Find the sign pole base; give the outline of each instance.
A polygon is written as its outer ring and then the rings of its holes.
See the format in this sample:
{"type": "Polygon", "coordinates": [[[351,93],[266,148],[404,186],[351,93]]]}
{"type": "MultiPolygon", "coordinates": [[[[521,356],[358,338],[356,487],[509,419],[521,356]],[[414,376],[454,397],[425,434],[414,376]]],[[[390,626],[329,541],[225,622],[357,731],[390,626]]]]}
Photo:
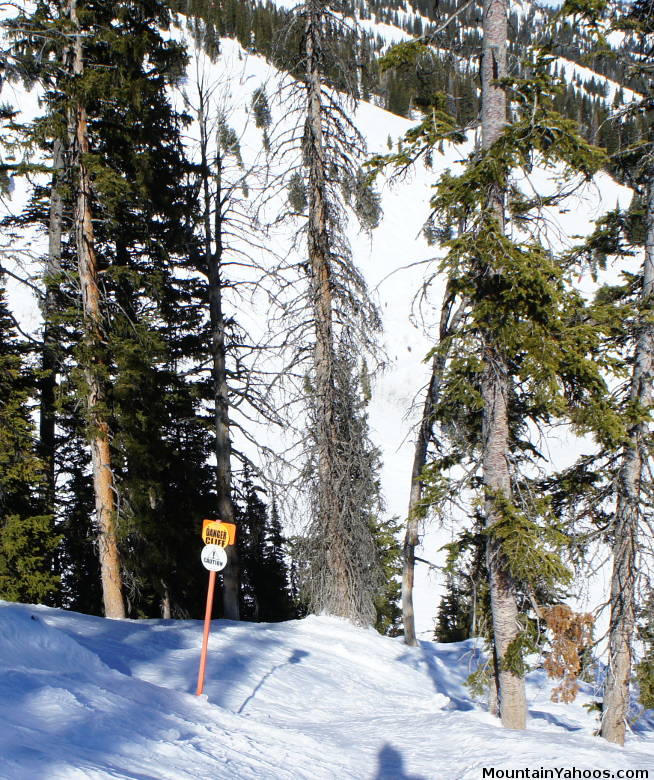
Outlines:
{"type": "Polygon", "coordinates": [[[209,576],[206,610],[205,613],[203,639],[200,662],[196,695],[200,696],[203,692],[205,676],[208,644],[211,622],[216,576],[216,571],[210,571],[209,576]]]}

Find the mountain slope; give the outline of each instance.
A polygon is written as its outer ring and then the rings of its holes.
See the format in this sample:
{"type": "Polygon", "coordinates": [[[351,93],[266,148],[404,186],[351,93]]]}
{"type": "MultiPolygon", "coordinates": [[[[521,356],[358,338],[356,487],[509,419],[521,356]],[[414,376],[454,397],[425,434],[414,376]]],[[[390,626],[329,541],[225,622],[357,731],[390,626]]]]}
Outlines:
{"type": "MultiPolygon", "coordinates": [[[[385,367],[373,386],[373,396],[369,411],[373,439],[383,454],[382,489],[389,516],[404,517],[408,500],[413,432],[429,371],[423,360],[433,345],[434,326],[438,320],[442,282],[437,279],[428,287],[425,299],[420,297],[425,279],[437,271],[439,249],[429,246],[422,233],[433,184],[444,169],[456,167],[469,149],[468,145],[435,153],[431,171],[421,166],[397,183],[380,181],[384,219],[371,235],[359,232],[355,219],[350,220],[349,233],[354,257],[378,303],[384,325],[382,339],[385,367]]],[[[262,156],[262,135],[250,117],[251,95],[258,86],[267,84],[272,98],[280,74],[260,56],[247,52],[233,39],[220,39],[221,56],[213,62],[184,32],[173,32],[187,41],[191,55],[186,85],[173,96],[180,107],[194,104],[194,79],[200,75],[216,91],[218,104],[229,113],[229,121],[237,130],[246,167],[262,156]]],[[[550,209],[548,236],[554,246],[574,243],[576,235],[589,233],[594,218],[617,204],[628,205],[632,193],[601,174],[594,182],[575,192],[561,209],[550,209]]],[[[367,141],[369,153],[383,153],[414,123],[363,100],[356,110],[356,121],[367,141]]],[[[417,572],[416,609],[418,628],[423,638],[430,638],[438,600],[439,579],[422,563],[417,572]]],[[[268,302],[264,298],[245,300],[240,292],[228,291],[227,309],[238,312],[243,326],[254,336],[265,336],[268,302]]],[[[11,283],[13,310],[25,329],[39,328],[40,314],[35,300],[28,289],[11,283]]],[[[439,564],[439,548],[451,539],[450,527],[427,533],[418,556],[439,564]]],[[[547,443],[553,459],[568,460],[579,450],[580,443],[559,430],[547,443]]],[[[38,114],[37,91],[25,93],[18,84],[12,86],[13,101],[22,109],[21,122],[38,114]]],[[[276,448],[283,434],[274,430],[264,421],[244,421],[254,439],[276,448]]],[[[269,240],[275,243],[280,257],[288,253],[299,225],[287,224],[269,240]]],[[[552,188],[552,174],[535,169],[524,187],[542,191],[552,188]]],[[[9,208],[18,214],[27,196],[27,181],[19,180],[9,208]]],[[[183,138],[191,157],[197,150],[197,125],[191,126],[183,138]]],[[[46,236],[29,234],[22,240],[34,251],[44,251],[46,236]]],[[[292,532],[301,532],[303,516],[297,512],[284,518],[292,532]]],[[[272,119],[285,125],[284,105],[271,99],[272,119]]],[[[285,193],[281,192],[270,206],[283,208],[285,193]]],[[[238,449],[247,448],[248,442],[238,440],[238,449]]],[[[30,270],[37,277],[38,262],[30,270]]],[[[592,607],[604,599],[593,599],[592,607]]],[[[290,261],[303,259],[295,254],[290,261]]],[[[238,265],[234,273],[243,273],[238,265]]]]}
{"type": "Polygon", "coordinates": [[[196,621],[110,621],[52,609],[0,602],[0,663],[5,672],[0,679],[0,711],[4,728],[0,737],[0,777],[10,780],[117,778],[181,780],[185,778],[391,778],[479,780],[483,768],[574,767],[585,770],[654,769],[652,732],[631,735],[626,749],[615,748],[592,736],[595,719],[580,706],[589,699],[587,685],[580,702],[570,706],[549,703],[549,685],[538,671],[529,678],[530,730],[520,735],[504,730],[471,699],[462,682],[480,659],[473,642],[448,645],[423,644],[417,649],[335,619],[315,617],[283,624],[237,624],[219,620],[213,623],[206,690],[202,698],[194,695],[202,625],[196,621]]]}

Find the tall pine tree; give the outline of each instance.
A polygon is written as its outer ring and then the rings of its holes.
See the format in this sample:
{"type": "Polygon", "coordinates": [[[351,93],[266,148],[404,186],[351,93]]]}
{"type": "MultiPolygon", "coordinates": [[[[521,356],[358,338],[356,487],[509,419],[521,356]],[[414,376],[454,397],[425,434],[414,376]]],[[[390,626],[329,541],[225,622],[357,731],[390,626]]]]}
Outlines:
{"type": "Polygon", "coordinates": [[[56,572],[56,558],[58,539],[54,531],[52,514],[47,514],[47,486],[46,469],[37,452],[37,441],[31,411],[36,380],[34,366],[30,366],[28,346],[19,339],[5,300],[4,280],[0,275],[0,598],[13,601],[52,603],[59,588],[59,578],[56,572]]]}

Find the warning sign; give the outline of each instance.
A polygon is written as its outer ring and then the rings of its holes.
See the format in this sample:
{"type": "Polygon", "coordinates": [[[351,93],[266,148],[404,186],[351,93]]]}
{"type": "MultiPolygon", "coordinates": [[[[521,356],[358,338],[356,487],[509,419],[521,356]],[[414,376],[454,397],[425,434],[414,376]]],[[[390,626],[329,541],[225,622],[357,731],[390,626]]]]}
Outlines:
{"type": "Polygon", "coordinates": [[[234,544],[236,533],[236,526],[232,523],[227,523],[222,521],[205,519],[203,522],[202,533],[202,538],[205,544],[211,544],[223,547],[234,544]]]}
{"type": "Polygon", "coordinates": [[[227,555],[224,549],[218,545],[208,544],[203,549],[201,556],[201,560],[205,568],[214,572],[223,570],[227,563],[227,555]]]}

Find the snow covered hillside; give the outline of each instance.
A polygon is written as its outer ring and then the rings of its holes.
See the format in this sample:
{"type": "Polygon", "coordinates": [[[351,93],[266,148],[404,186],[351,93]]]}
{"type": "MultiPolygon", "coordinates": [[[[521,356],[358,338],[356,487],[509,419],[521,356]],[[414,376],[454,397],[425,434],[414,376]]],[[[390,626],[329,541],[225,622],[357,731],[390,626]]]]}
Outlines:
{"type": "MultiPolygon", "coordinates": [[[[379,181],[384,216],[379,227],[370,233],[360,232],[356,219],[350,218],[348,235],[355,262],[360,269],[378,305],[383,323],[381,341],[385,366],[373,384],[369,413],[372,439],[382,452],[382,490],[388,516],[406,517],[415,432],[429,374],[425,358],[434,345],[444,280],[437,273],[440,248],[428,244],[421,230],[429,215],[429,201],[435,182],[445,169],[457,169],[472,145],[445,147],[442,153],[434,152],[432,169],[420,165],[401,181],[379,181]]],[[[262,84],[274,96],[281,75],[263,58],[245,51],[234,39],[220,39],[221,55],[214,63],[179,30],[192,55],[183,96],[192,105],[196,80],[215,90],[234,127],[238,129],[244,159],[253,165],[261,153],[262,136],[252,121],[250,103],[252,91],[262,84]]],[[[560,208],[543,209],[548,222],[541,239],[555,250],[570,247],[592,230],[595,218],[618,205],[628,206],[632,193],[606,175],[599,174],[592,183],[579,187],[560,208]]],[[[398,116],[364,100],[358,104],[354,121],[366,140],[369,154],[385,154],[416,122],[398,116]]],[[[441,583],[434,570],[420,563],[417,568],[415,601],[417,632],[427,640],[432,636],[441,583]]],[[[572,462],[585,444],[558,428],[545,445],[558,467],[572,462]]],[[[427,526],[419,557],[439,565],[445,555],[438,550],[452,539],[456,527],[444,528],[427,526]]],[[[529,194],[557,191],[556,174],[536,168],[520,185],[529,194]]],[[[298,226],[286,223],[274,237],[280,256],[288,253],[298,226]]],[[[265,327],[266,302],[254,300],[248,325],[252,334],[265,327]]],[[[290,128],[283,104],[272,98],[271,109],[278,136],[290,128]]],[[[257,432],[258,441],[276,442],[278,434],[264,420],[257,432]]],[[[599,601],[595,592],[580,601],[586,609],[595,609],[599,601]]],[[[197,147],[197,128],[194,124],[185,140],[189,149],[197,147]]],[[[295,533],[302,531],[301,519],[285,518],[295,533]]],[[[243,317],[242,301],[235,297],[233,307],[243,317]]],[[[272,202],[282,211],[284,193],[272,202]]],[[[580,286],[595,287],[589,279],[579,279],[580,286]]],[[[595,591],[606,593],[604,582],[595,591]]]]}
{"type": "MultiPolygon", "coordinates": [[[[388,516],[405,517],[413,452],[413,434],[428,377],[428,368],[423,361],[433,344],[442,281],[435,281],[421,307],[415,304],[425,279],[436,271],[438,248],[429,246],[422,234],[434,182],[445,168],[455,168],[468,149],[452,147],[434,155],[432,171],[421,166],[405,179],[392,185],[380,181],[384,219],[371,235],[359,232],[355,220],[351,219],[349,235],[354,257],[380,308],[384,328],[382,337],[386,366],[374,384],[370,413],[371,435],[383,454],[382,488],[388,516]]],[[[228,113],[230,123],[237,129],[246,166],[262,158],[262,136],[251,118],[251,93],[261,85],[266,85],[273,96],[280,74],[261,57],[247,52],[234,40],[221,39],[221,56],[213,63],[193,42],[184,29],[170,31],[187,42],[191,56],[185,86],[173,96],[177,105],[193,114],[198,78],[213,95],[217,106],[228,113]]],[[[548,212],[549,240],[558,245],[574,243],[575,237],[590,232],[594,218],[620,203],[624,207],[631,199],[631,192],[604,175],[572,196],[562,209],[548,212]]],[[[414,123],[369,103],[361,102],[356,112],[356,123],[367,140],[369,153],[385,153],[414,123]]],[[[441,583],[432,570],[420,563],[416,577],[416,627],[422,638],[431,638],[441,583]]],[[[13,311],[27,332],[37,330],[41,319],[37,303],[30,292],[10,279],[9,286],[13,311]]],[[[266,303],[241,300],[237,295],[229,304],[245,321],[252,334],[266,327],[266,303]]],[[[439,564],[438,549],[452,538],[453,529],[427,529],[419,557],[439,564]]],[[[37,89],[27,94],[17,85],[12,85],[13,101],[21,111],[20,121],[28,121],[39,113],[37,89]]],[[[559,430],[546,445],[552,455],[570,459],[579,452],[579,442],[559,430]]],[[[15,195],[7,205],[10,212],[19,213],[27,196],[27,181],[17,180],[15,195]]],[[[551,189],[547,174],[535,168],[524,188],[551,189]]],[[[275,237],[279,254],[284,256],[298,226],[285,226],[286,233],[275,237]]],[[[198,128],[194,123],[184,139],[191,157],[197,146],[198,128]]],[[[264,420],[254,438],[271,443],[276,435],[264,420]]],[[[25,235],[24,242],[34,250],[44,247],[46,236],[25,235]]],[[[284,108],[273,100],[273,119],[284,127],[284,108]]],[[[286,518],[287,523],[297,523],[292,532],[300,532],[303,518],[286,518]]],[[[41,270],[37,263],[31,270],[35,281],[41,270]]],[[[599,600],[591,598],[587,606],[595,609],[599,600]]],[[[248,445],[238,441],[239,449],[248,445]]]]}
{"type": "Polygon", "coordinates": [[[529,732],[507,732],[472,699],[462,683],[481,657],[473,642],[445,645],[424,643],[417,649],[332,618],[314,617],[282,624],[242,624],[214,621],[205,695],[194,696],[202,626],[197,621],[112,621],[41,607],[0,602],[0,718],[0,777],[9,780],[63,780],[121,778],[140,780],[181,780],[185,778],[241,778],[269,780],[276,778],[368,778],[378,780],[482,780],[484,769],[531,770],[531,775],[495,774],[506,777],[573,776],[533,774],[543,768],[611,772],[603,777],[632,777],[648,775],[618,774],[618,770],[645,770],[654,778],[654,723],[640,719],[623,750],[592,736],[596,718],[582,707],[591,699],[589,686],[573,706],[549,702],[551,684],[540,671],[530,674],[528,689],[530,712],[529,732]]]}

